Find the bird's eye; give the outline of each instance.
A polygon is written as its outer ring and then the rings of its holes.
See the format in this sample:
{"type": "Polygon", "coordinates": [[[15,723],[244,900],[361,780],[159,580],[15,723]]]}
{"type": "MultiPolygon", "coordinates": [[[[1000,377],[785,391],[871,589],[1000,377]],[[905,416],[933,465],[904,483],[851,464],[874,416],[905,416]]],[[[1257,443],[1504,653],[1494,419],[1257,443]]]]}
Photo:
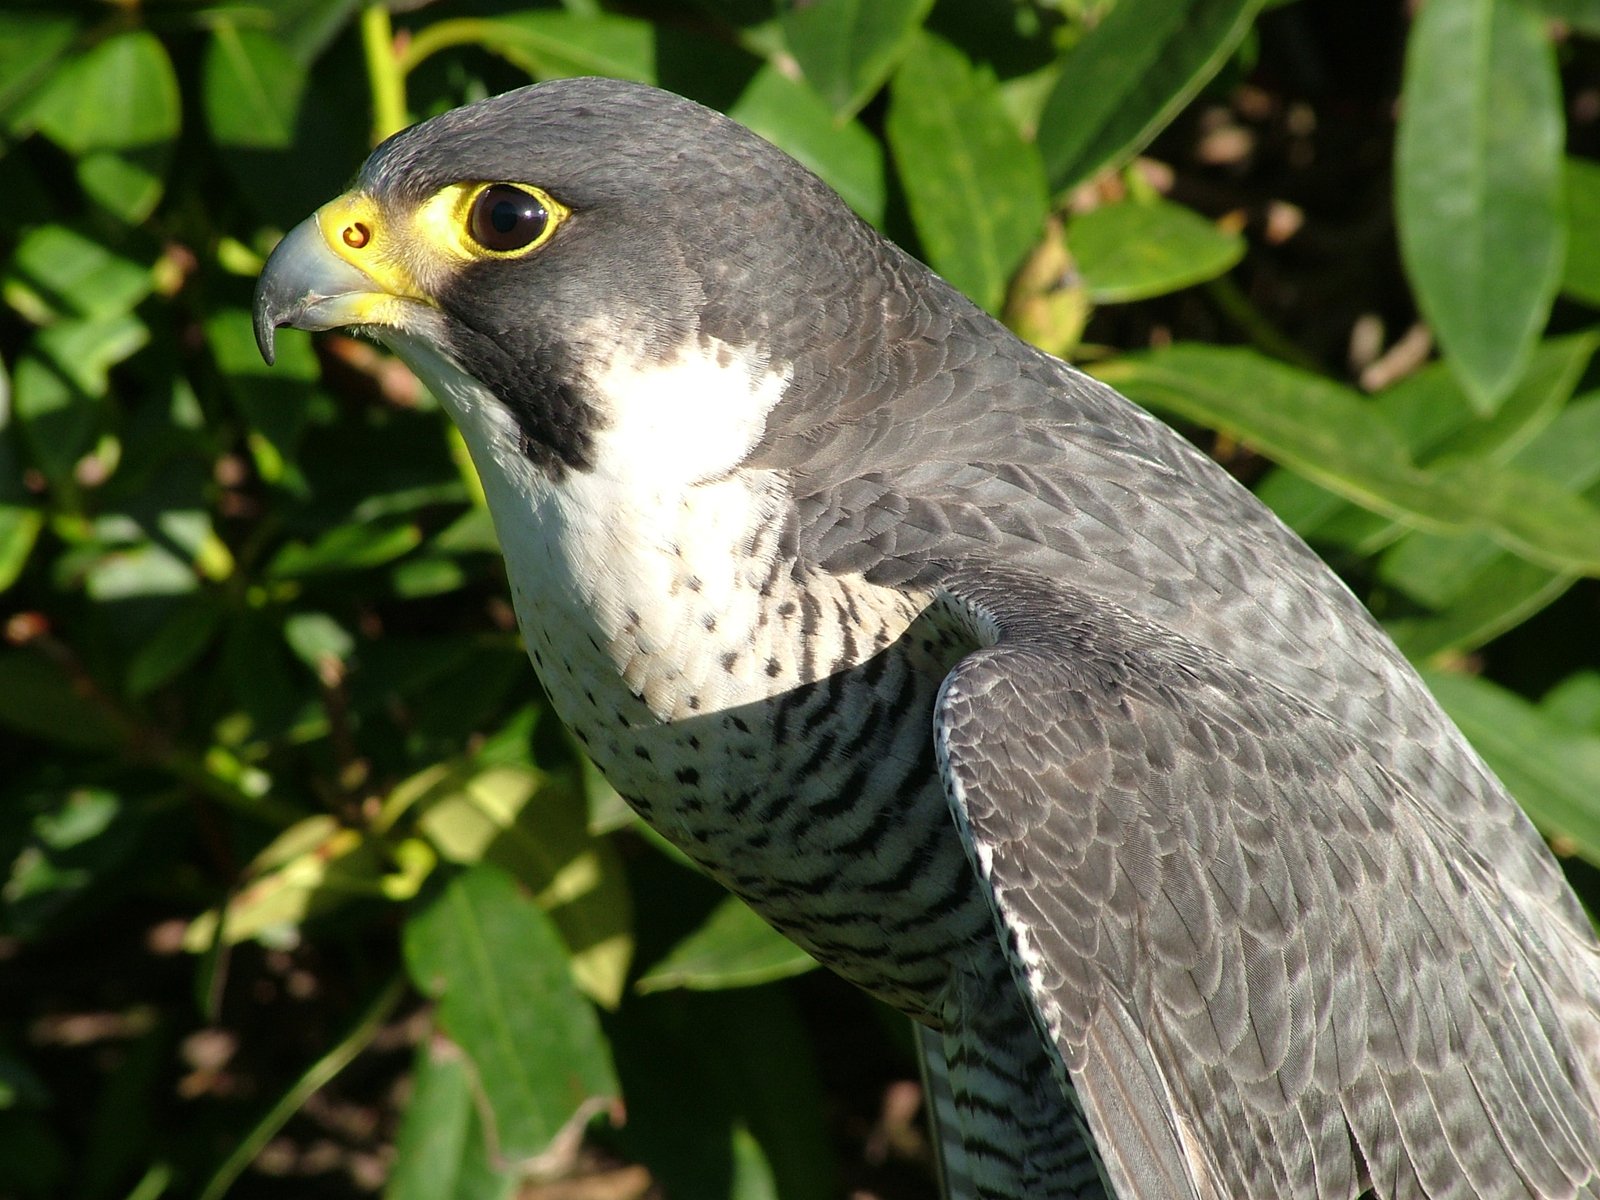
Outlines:
{"type": "Polygon", "coordinates": [[[483,189],[473,201],[468,218],[468,230],[474,241],[487,250],[498,252],[512,252],[526,248],[540,239],[549,225],[550,215],[539,198],[527,191],[507,184],[495,184],[483,189]]]}

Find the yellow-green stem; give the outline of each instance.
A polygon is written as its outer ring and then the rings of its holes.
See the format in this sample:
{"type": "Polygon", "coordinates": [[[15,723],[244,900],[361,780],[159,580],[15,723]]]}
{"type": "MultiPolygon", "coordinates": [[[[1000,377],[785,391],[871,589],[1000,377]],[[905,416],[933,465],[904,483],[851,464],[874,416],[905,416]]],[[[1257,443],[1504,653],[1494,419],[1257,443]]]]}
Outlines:
{"type": "Polygon", "coordinates": [[[373,3],[362,10],[360,26],[373,107],[373,144],[406,127],[408,121],[405,88],[405,71],[396,52],[389,10],[381,3],[373,3]]]}
{"type": "Polygon", "coordinates": [[[429,57],[445,49],[462,45],[476,45],[494,51],[495,45],[487,35],[491,28],[491,23],[482,19],[459,18],[436,22],[418,31],[396,58],[403,78],[429,57]]]}

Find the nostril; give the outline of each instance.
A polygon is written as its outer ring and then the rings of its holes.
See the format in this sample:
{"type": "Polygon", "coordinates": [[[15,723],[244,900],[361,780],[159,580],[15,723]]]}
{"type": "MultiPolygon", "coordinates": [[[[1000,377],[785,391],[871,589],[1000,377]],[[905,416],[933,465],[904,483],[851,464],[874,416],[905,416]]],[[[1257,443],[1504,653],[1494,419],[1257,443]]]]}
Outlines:
{"type": "Polygon", "coordinates": [[[346,226],[342,233],[342,239],[346,245],[353,249],[361,249],[367,245],[371,237],[370,229],[364,223],[356,222],[346,226]]]}

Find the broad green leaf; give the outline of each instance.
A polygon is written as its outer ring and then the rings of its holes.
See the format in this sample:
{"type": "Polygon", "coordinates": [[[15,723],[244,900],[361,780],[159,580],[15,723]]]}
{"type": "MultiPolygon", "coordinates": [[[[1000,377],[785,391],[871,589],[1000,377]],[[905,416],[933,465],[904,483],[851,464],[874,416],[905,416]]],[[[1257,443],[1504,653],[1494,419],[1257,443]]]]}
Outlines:
{"type": "Polygon", "coordinates": [[[585,75],[600,75],[646,83],[656,83],[656,29],[645,20],[609,14],[587,18],[568,12],[545,10],[515,13],[492,20],[461,19],[451,24],[480,44],[540,80],[585,75]]]}
{"type": "Polygon", "coordinates": [[[36,509],[12,504],[0,503],[0,593],[4,593],[16,580],[26,565],[43,525],[43,513],[36,509]]]}
{"type": "Polygon", "coordinates": [[[492,1166],[485,1128],[480,1115],[472,1068],[460,1049],[443,1038],[429,1036],[419,1048],[413,1072],[413,1090],[396,1139],[394,1166],[384,1191],[385,1200],[508,1200],[517,1191],[518,1171],[492,1166]]]}
{"type": "Polygon", "coordinates": [[[500,869],[481,864],[451,881],[433,903],[408,920],[404,933],[405,958],[413,981],[424,994],[437,998],[439,1026],[470,1058],[493,1121],[493,1144],[500,1155],[513,1160],[536,1157],[574,1120],[601,1100],[618,1095],[618,1086],[594,1011],[573,984],[563,943],[551,919],[500,869]]]}
{"type": "Polygon", "coordinates": [[[861,217],[876,225],[883,221],[886,187],[882,149],[877,140],[855,121],[837,122],[819,97],[803,84],[789,79],[770,64],[759,70],[727,114],[786,151],[830,184],[861,217]]]}
{"type": "Polygon", "coordinates": [[[1548,691],[1540,701],[1539,707],[1544,714],[1579,732],[1600,735],[1600,670],[1583,669],[1574,672],[1548,691]]]}
{"type": "Polygon", "coordinates": [[[728,1192],[729,1200],[780,1200],[781,1193],[772,1168],[759,1142],[744,1124],[735,1124],[732,1133],[732,1179],[728,1192]]]}
{"type": "MultiPolygon", "coordinates": [[[[1463,387],[1446,365],[1437,361],[1370,398],[1369,404],[1377,416],[1400,436],[1413,460],[1423,464],[1454,457],[1482,457],[1494,462],[1507,461],[1561,413],[1600,342],[1594,334],[1577,334],[1541,341],[1522,379],[1494,414],[1486,419],[1475,412],[1463,387]]],[[[1403,534],[1406,527],[1369,510],[1358,508],[1299,475],[1278,470],[1258,488],[1258,495],[1305,537],[1345,545],[1364,555],[1377,552],[1403,534]]]]}
{"type": "Polygon", "coordinates": [[[1006,112],[993,75],[946,42],[925,33],[894,75],[885,130],[922,247],[930,266],[992,313],[999,310],[1010,278],[1041,232],[1049,204],[1037,151],[1022,139],[1006,112]]]}
{"type": "Polygon", "coordinates": [[[152,271],[108,248],[102,243],[68,226],[53,224],[32,229],[17,246],[7,270],[3,285],[6,302],[35,324],[43,325],[62,318],[105,319],[126,315],[153,290],[152,271]]]}
{"type": "Polygon", "coordinates": [[[96,201],[123,220],[134,224],[146,218],[160,199],[167,168],[182,119],[177,76],[163,44],[150,31],[134,30],[109,37],[62,67],[35,97],[25,117],[42,133],[76,157],[79,182],[96,201]]]}
{"type": "Polygon", "coordinates": [[[1240,234],[1226,232],[1184,206],[1158,199],[1151,201],[1130,200],[1098,207],[1072,219],[1067,230],[1068,249],[1092,301],[1097,304],[1122,303],[1166,294],[1223,275],[1242,258],[1246,246],[1240,234]]]}
{"type": "Polygon", "coordinates": [[[1041,113],[1037,139],[1052,189],[1061,191],[1138,152],[1183,108],[1223,65],[1249,29],[1262,0],[1121,0],[1065,58],[1058,80],[1041,113]]]}
{"type": "Polygon", "coordinates": [[[1095,373],[1142,404],[1172,412],[1250,442],[1268,456],[1348,500],[1418,528],[1441,532],[1483,531],[1505,547],[1556,570],[1600,574],[1600,509],[1569,491],[1533,476],[1485,461],[1452,461],[1429,471],[1415,464],[1403,439],[1381,420],[1359,394],[1329,381],[1239,349],[1187,344],[1102,365],[1095,373]]]}
{"type": "Polygon", "coordinates": [[[74,675],[61,664],[31,650],[0,651],[0,726],[65,746],[86,749],[106,749],[117,745],[124,736],[108,706],[98,697],[92,680],[74,675]]]}
{"type": "Polygon", "coordinates": [[[585,801],[571,789],[531,768],[511,764],[485,767],[470,763],[433,767],[397,787],[385,804],[386,823],[407,811],[445,860],[467,866],[486,861],[511,873],[553,917],[570,950],[574,979],[599,1003],[613,1008],[621,997],[632,955],[632,907],[621,864],[609,842],[589,834],[585,801]]]}
{"type": "Polygon", "coordinates": [[[877,92],[896,65],[913,46],[917,32],[933,6],[932,0],[816,0],[808,4],[787,6],[781,19],[785,42],[809,83],[839,118],[851,117],[877,92]]]}
{"type": "Polygon", "coordinates": [[[72,43],[79,30],[79,16],[75,13],[53,12],[40,8],[0,13],[0,128],[9,125],[12,108],[25,100],[29,92],[47,78],[58,61],[72,43]]]}
{"type": "Polygon", "coordinates": [[[213,35],[204,60],[202,98],[211,135],[220,147],[286,150],[294,145],[297,119],[308,81],[305,68],[279,40],[258,30],[238,28],[232,21],[220,20],[213,27],[213,35]]]}
{"type": "MultiPolygon", "coordinates": [[[[1419,658],[1472,648],[1513,627],[1558,598],[1576,581],[1577,575],[1550,570],[1515,557],[1481,534],[1447,537],[1414,532],[1397,543],[1379,563],[1379,574],[1385,581],[1438,611],[1435,615],[1392,622],[1389,630],[1407,653],[1419,658]]],[[[1600,497],[1600,458],[1592,451],[1600,442],[1600,396],[1589,396],[1571,404],[1512,460],[1516,466],[1571,491],[1600,497]]]]}
{"type": "Polygon", "coordinates": [[[1520,377],[1547,317],[1561,279],[1566,227],[1562,210],[1563,112],[1554,52],[1537,15],[1517,0],[1432,0],[1420,10],[1408,46],[1396,161],[1396,207],[1402,255],[1422,309],[1478,411],[1491,413],[1520,377]]]}
{"type": "Polygon", "coordinates": [[[1580,732],[1546,714],[1517,695],[1487,681],[1454,673],[1426,672],[1425,679],[1445,709],[1547,837],[1563,841],[1591,861],[1600,861],[1600,737],[1580,732]]]}
{"type": "Polygon", "coordinates": [[[719,902],[704,922],[635,982],[636,989],[643,993],[679,988],[710,990],[751,986],[802,974],[817,967],[814,958],[771,927],[735,896],[719,902]]]}
{"type": "Polygon", "coordinates": [[[347,524],[332,528],[309,544],[297,541],[286,544],[271,561],[266,573],[272,578],[289,579],[331,572],[362,570],[385,564],[409,552],[422,542],[423,533],[418,525],[410,521],[390,522],[347,524]]]}
{"type": "Polygon", "coordinates": [[[210,596],[200,596],[175,607],[156,633],[142,641],[129,661],[125,677],[124,690],[129,697],[137,699],[172,679],[197,659],[211,643],[220,626],[223,613],[219,604],[210,596]]]}
{"type": "Polygon", "coordinates": [[[1565,160],[1564,184],[1567,227],[1567,245],[1561,285],[1565,293],[1593,307],[1600,307],[1600,163],[1585,159],[1570,157],[1565,160]]]}

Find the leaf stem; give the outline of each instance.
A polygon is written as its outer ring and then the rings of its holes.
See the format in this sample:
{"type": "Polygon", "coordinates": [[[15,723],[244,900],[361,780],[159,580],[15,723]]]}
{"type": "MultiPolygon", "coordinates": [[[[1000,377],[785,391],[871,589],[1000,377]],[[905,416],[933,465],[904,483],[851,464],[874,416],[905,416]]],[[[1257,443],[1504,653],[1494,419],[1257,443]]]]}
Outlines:
{"type": "Polygon", "coordinates": [[[347,1035],[307,1069],[260,1121],[244,1136],[208,1182],[199,1200],[220,1200],[265,1145],[317,1090],[328,1083],[368,1045],[406,993],[408,986],[403,976],[396,974],[381,990],[347,1035]]]}
{"type": "Polygon", "coordinates": [[[363,8],[360,20],[361,35],[373,107],[373,144],[377,143],[408,125],[405,85],[406,72],[401,65],[401,57],[396,51],[389,11],[383,3],[372,3],[363,8]]]}

